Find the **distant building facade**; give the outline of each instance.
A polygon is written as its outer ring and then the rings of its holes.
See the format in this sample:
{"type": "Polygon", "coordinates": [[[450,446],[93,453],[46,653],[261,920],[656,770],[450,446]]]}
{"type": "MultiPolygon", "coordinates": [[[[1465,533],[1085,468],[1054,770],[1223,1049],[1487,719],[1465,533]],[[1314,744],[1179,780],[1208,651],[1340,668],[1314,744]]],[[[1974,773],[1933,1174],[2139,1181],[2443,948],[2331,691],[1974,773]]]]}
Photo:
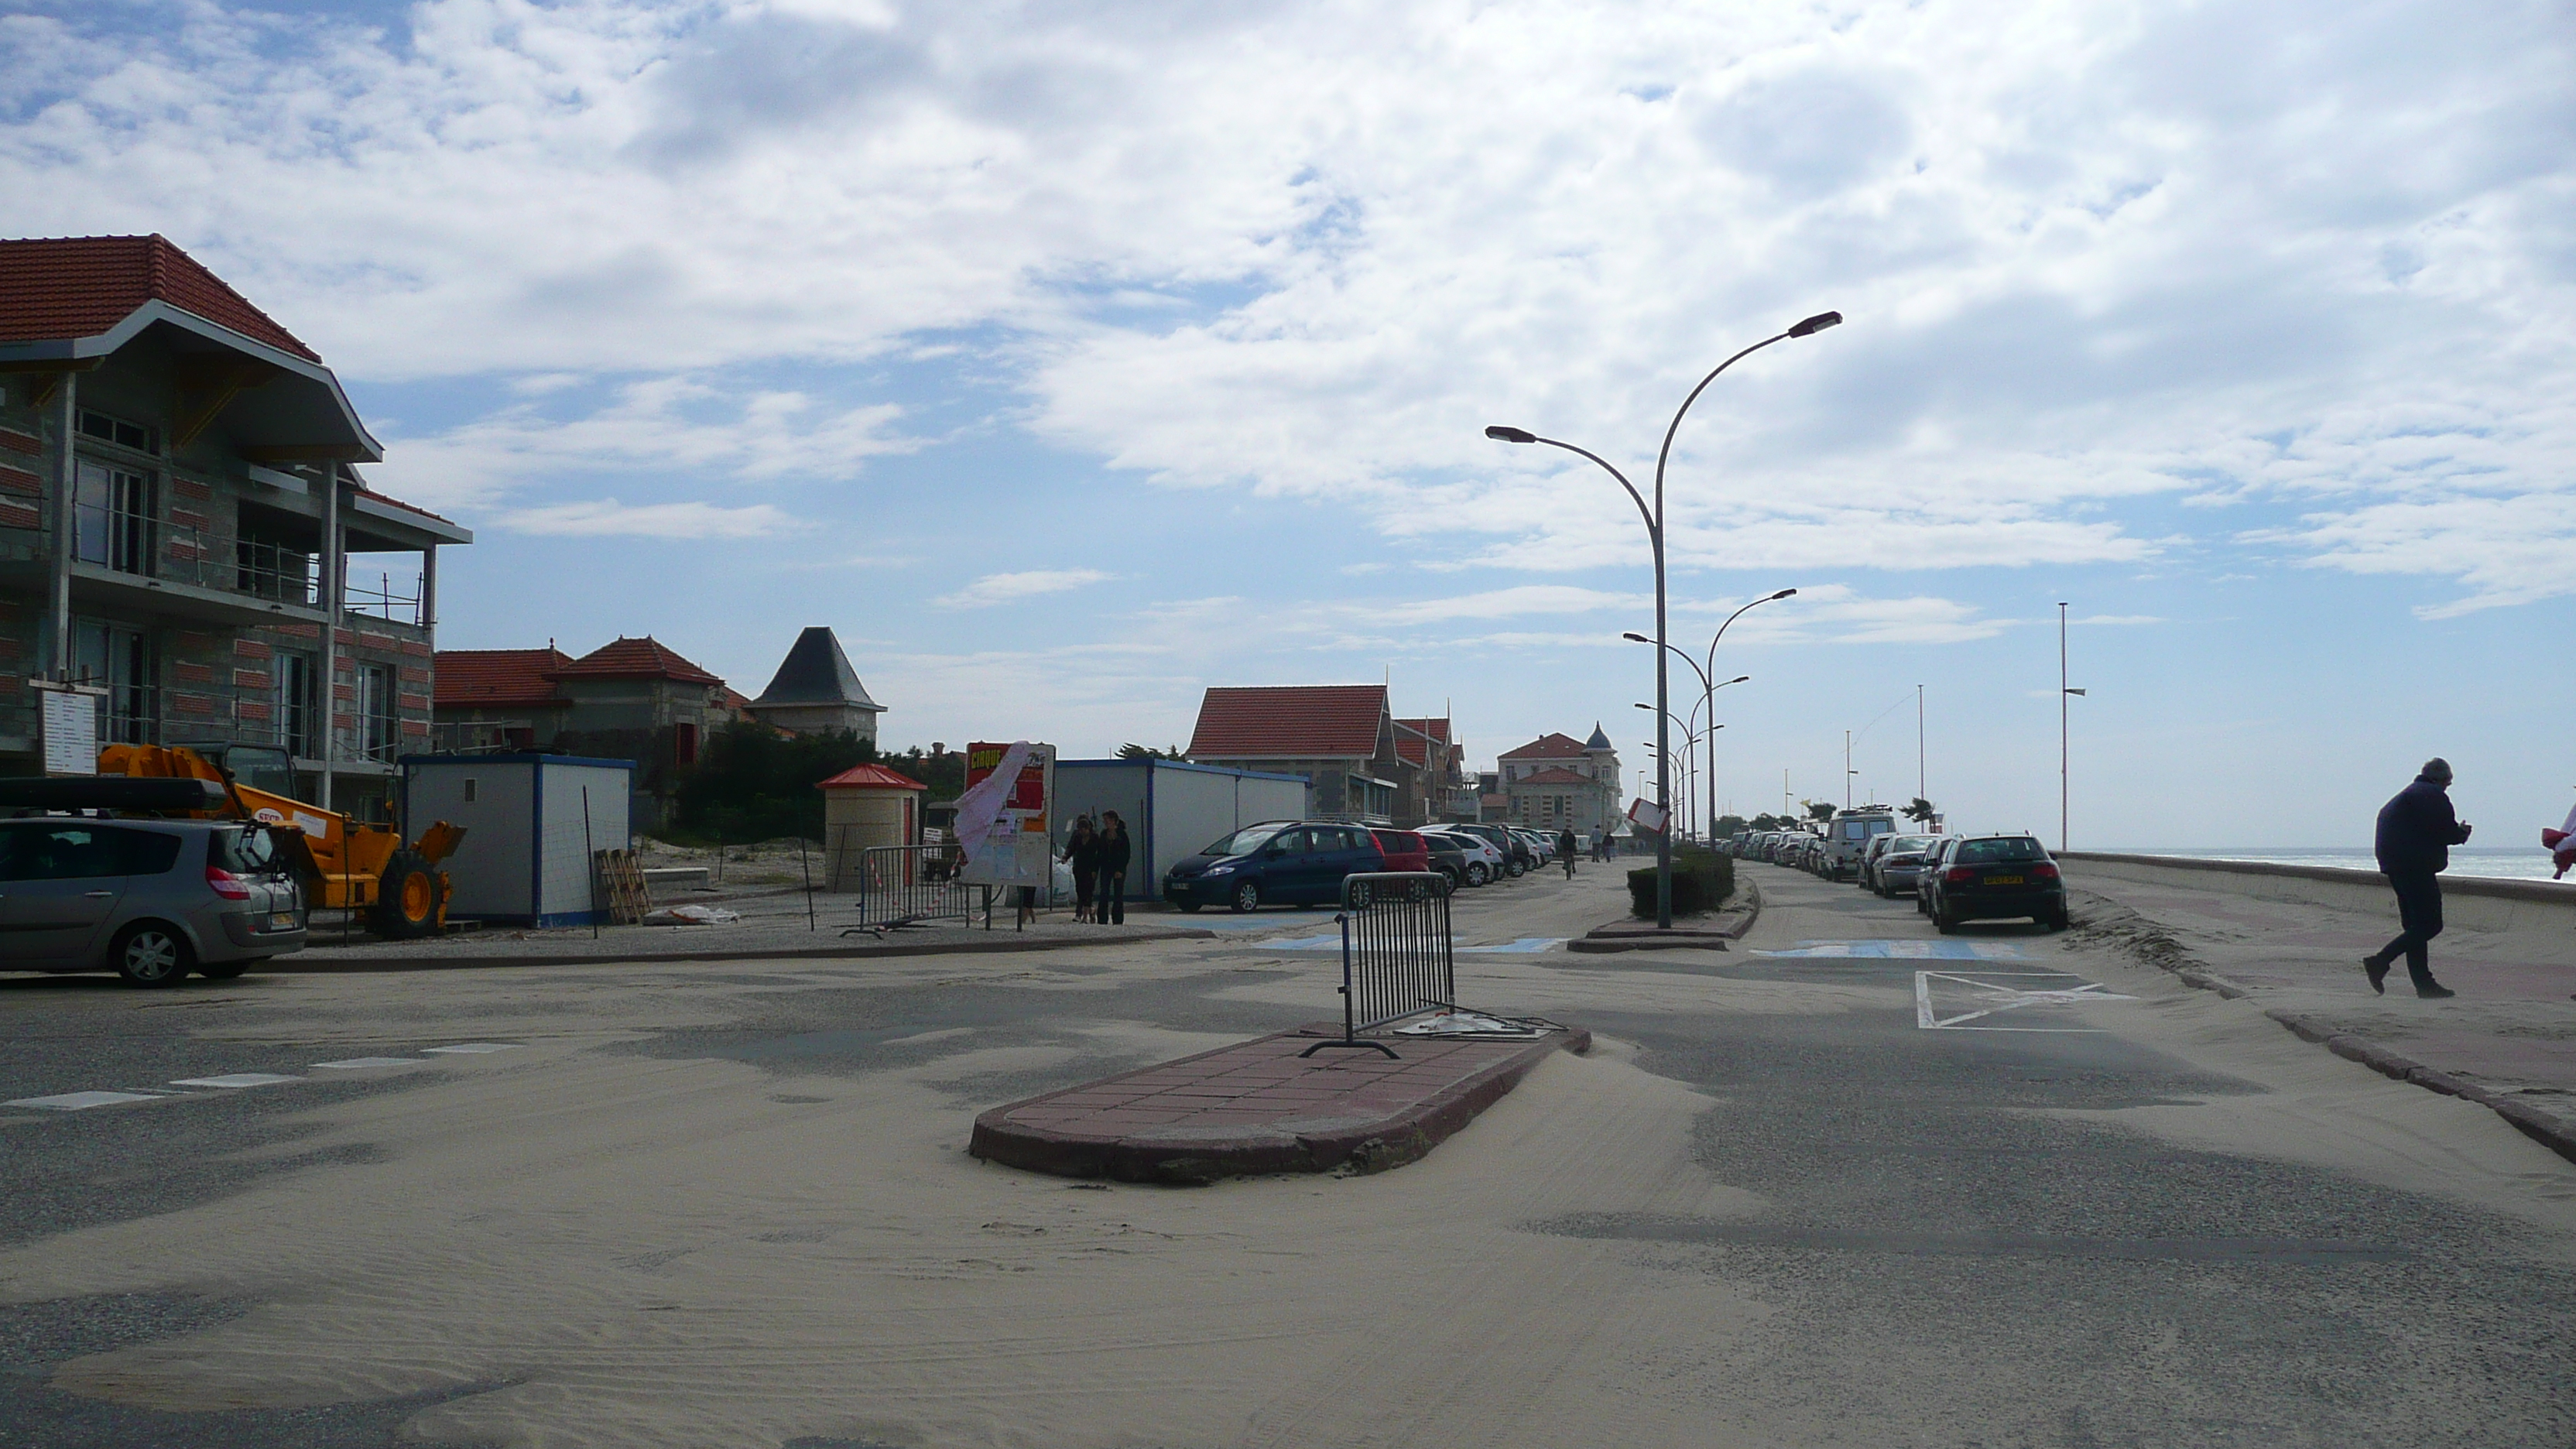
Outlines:
{"type": "Polygon", "coordinates": [[[764,691],[745,706],[752,718],[794,734],[850,733],[872,746],[878,741],[878,717],[885,709],[870,697],[830,627],[814,626],[804,628],[764,691]]]}
{"type": "Polygon", "coordinates": [[[1385,685],[1211,687],[1206,691],[1187,756],[1196,763],[1307,777],[1309,817],[1405,827],[1427,824],[1433,803],[1427,785],[1437,771],[1430,761],[1445,758],[1428,731],[1408,728],[1414,759],[1399,744],[1399,725],[1389,709],[1385,685]]]}
{"type": "Polygon", "coordinates": [[[1551,733],[1498,757],[1498,781],[1508,822],[1549,832],[1567,828],[1584,837],[1601,828],[1617,829],[1622,822],[1621,777],[1617,753],[1598,723],[1587,741],[1579,741],[1560,733],[1551,733]]]}
{"type": "Polygon", "coordinates": [[[719,678],[652,638],[620,638],[576,659],[554,648],[440,651],[435,733],[441,750],[536,750],[635,761],[637,828],[660,828],[681,777],[696,764],[709,734],[741,716],[745,701],[719,678]]]}

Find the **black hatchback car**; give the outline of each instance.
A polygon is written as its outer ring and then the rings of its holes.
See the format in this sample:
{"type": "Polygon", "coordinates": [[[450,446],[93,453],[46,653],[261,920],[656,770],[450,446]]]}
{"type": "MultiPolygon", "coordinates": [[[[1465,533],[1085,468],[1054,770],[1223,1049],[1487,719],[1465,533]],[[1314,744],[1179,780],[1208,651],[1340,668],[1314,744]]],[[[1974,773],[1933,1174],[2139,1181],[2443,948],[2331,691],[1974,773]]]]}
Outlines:
{"type": "Polygon", "coordinates": [[[1952,841],[1937,871],[1926,873],[1925,894],[1928,911],[1939,931],[1949,934],[1965,921],[2027,917],[2051,931],[2066,929],[2069,919],[2064,883],[2059,869],[2035,836],[2018,834],[1963,837],[1952,841]]]}

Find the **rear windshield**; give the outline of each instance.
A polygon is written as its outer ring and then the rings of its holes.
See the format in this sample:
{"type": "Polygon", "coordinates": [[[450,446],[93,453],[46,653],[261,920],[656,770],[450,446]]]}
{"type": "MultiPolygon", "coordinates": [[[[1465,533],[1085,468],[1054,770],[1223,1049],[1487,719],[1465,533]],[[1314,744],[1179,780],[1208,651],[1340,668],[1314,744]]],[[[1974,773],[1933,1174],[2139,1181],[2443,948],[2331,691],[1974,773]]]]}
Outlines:
{"type": "Polygon", "coordinates": [[[1954,860],[1962,864],[2028,861],[2045,859],[2045,851],[2036,839],[2023,837],[1973,840],[1961,842],[1955,853],[1954,860]]]}
{"type": "Polygon", "coordinates": [[[1893,828],[1892,822],[1884,819],[1853,819],[1840,822],[1840,833],[1843,839],[1864,840],[1872,836],[1891,832],[1893,828]]]}
{"type": "Polygon", "coordinates": [[[1905,836],[1894,839],[1887,848],[1890,853],[1913,852],[1922,852],[1934,843],[1934,837],[1918,836],[1905,836]]]}
{"type": "Polygon", "coordinates": [[[1422,836],[1413,832],[1403,831],[1374,831],[1374,835],[1381,849],[1388,853],[1409,854],[1424,851],[1427,847],[1422,836]]]}
{"type": "Polygon", "coordinates": [[[1223,857],[1249,854],[1259,849],[1287,826],[1274,823],[1247,827],[1217,841],[1200,853],[1208,856],[1223,857]]]}
{"type": "Polygon", "coordinates": [[[274,837],[269,830],[259,827],[244,827],[239,829],[214,832],[209,841],[209,865],[238,874],[264,874],[283,869],[283,862],[275,847],[274,837]]]}

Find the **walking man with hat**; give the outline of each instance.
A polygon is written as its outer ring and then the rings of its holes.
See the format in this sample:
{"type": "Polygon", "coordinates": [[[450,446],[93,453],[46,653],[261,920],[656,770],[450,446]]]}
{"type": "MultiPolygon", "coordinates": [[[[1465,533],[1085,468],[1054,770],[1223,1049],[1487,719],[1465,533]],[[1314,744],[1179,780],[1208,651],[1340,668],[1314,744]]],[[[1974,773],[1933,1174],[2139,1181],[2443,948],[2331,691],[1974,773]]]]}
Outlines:
{"type": "Polygon", "coordinates": [[[2429,968],[2429,942],[2444,929],[2438,873],[2448,867],[2448,847],[2468,841],[2472,827],[2457,820],[2446,792],[2454,773],[2444,758],[2428,759],[2418,777],[2384,806],[2377,816],[2375,847],[2376,859],[2398,900],[2402,933],[2362,962],[2372,991],[2384,994],[2384,980],[2397,956],[2404,955],[2417,996],[2429,999],[2449,998],[2457,994],[2434,980],[2429,968]]]}

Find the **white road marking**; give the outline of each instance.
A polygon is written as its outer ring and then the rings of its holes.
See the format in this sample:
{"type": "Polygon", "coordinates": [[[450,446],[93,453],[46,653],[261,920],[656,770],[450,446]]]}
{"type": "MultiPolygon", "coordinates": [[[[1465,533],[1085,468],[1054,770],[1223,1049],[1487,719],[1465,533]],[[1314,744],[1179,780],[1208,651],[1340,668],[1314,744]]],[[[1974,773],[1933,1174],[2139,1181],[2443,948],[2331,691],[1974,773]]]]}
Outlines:
{"type": "Polygon", "coordinates": [[[174,1079],[170,1086],[237,1089],[305,1080],[296,1076],[262,1073],[237,1073],[185,1079],[174,1079]]]}
{"type": "MultiPolygon", "coordinates": [[[[1967,1024],[2003,1012],[2039,1005],[2068,1005],[2097,1001],[2127,1001],[2135,998],[2106,991],[2100,983],[2087,983],[2068,989],[2031,989],[2004,985],[1956,973],[1916,971],[1917,1028],[1931,1030],[1966,1030],[2053,1033],[2092,1033],[2101,1028],[1973,1026],[1967,1024]],[[1932,1001],[1932,984],[1935,980],[1976,993],[1975,999],[1983,1003],[1979,1009],[1945,1017],[1936,1013],[1932,1001]]],[[[1983,976],[2063,978],[2065,973],[2017,973],[1987,972],[1983,976]]]]}
{"type": "Polygon", "coordinates": [[[157,1094],[104,1091],[84,1091],[13,1100],[0,1105],[64,1111],[76,1111],[90,1108],[136,1102],[161,1100],[157,1094]]]}
{"type": "Polygon", "coordinates": [[[394,1057],[372,1056],[358,1058],[320,1062],[312,1064],[316,1069],[352,1070],[428,1064],[427,1059],[420,1057],[394,1057]]]}
{"type": "Polygon", "coordinates": [[[464,1043],[424,1049],[426,1054],[482,1054],[517,1049],[522,1044],[508,1043],[464,1043]]]}
{"type": "Polygon", "coordinates": [[[1921,959],[2021,961],[2032,959],[2020,945],[2004,941],[1943,939],[1898,939],[1888,940],[1804,941],[1786,949],[1753,951],[1757,957],[1801,959],[1921,959]]]}

